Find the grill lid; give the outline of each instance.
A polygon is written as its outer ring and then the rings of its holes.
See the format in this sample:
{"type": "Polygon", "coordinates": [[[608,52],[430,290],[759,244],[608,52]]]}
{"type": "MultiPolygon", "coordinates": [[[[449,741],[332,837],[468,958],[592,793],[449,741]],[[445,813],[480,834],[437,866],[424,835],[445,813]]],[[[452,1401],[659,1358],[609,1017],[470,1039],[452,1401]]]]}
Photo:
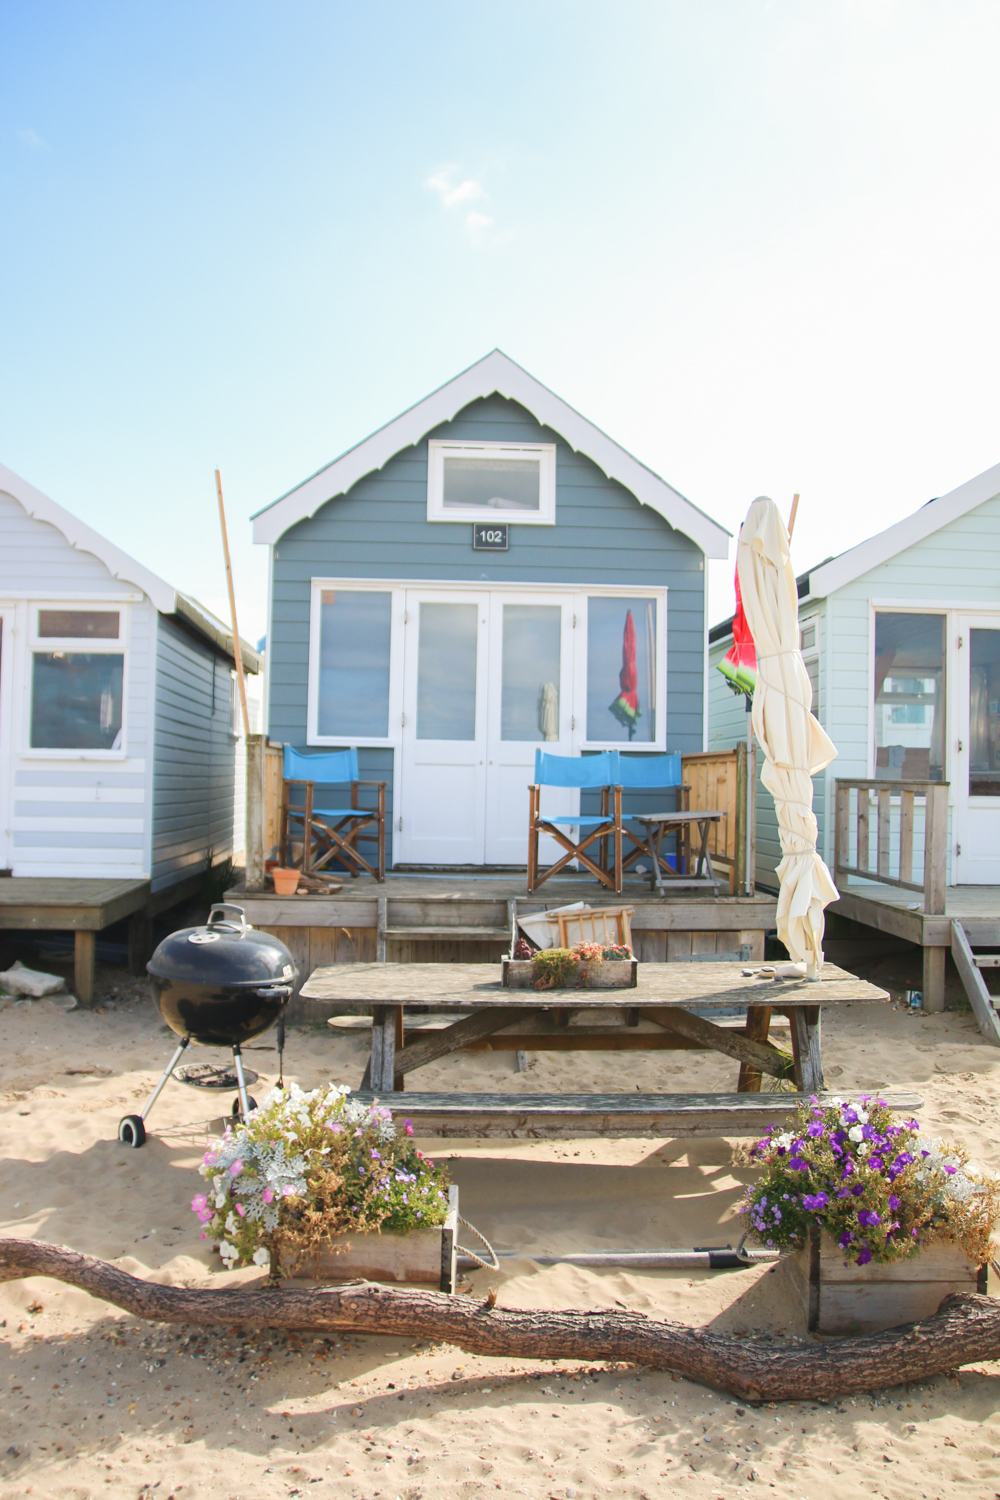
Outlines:
{"type": "Polygon", "coordinates": [[[243,908],[226,903],[211,907],[207,925],[177,930],[159,944],[147,966],[148,972],[161,979],[218,986],[277,984],[293,982],[298,973],[293,958],[284,944],[270,934],[257,931],[246,922],[243,908]],[[225,913],[235,913],[237,918],[227,917],[225,913]]]}

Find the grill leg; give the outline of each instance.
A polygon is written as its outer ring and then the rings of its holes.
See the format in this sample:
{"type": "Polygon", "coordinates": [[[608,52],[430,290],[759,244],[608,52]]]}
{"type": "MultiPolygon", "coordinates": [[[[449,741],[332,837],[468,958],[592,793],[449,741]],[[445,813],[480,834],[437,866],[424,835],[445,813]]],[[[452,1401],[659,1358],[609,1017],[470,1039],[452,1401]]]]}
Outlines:
{"type": "Polygon", "coordinates": [[[277,1048],[279,1068],[279,1073],[278,1086],[283,1089],[283,1054],[285,1043],[285,1023],[283,1012],[277,1023],[277,1048]]]}
{"type": "Polygon", "coordinates": [[[190,1037],[185,1037],[180,1042],[174,1054],[154,1090],[140,1114],[140,1118],[145,1121],[157,1099],[174,1071],[190,1042],[190,1037]]]}
{"type": "Polygon", "coordinates": [[[244,1125],[248,1122],[250,1111],[249,1102],[244,1074],[240,1047],[237,1043],[232,1049],[233,1060],[238,1081],[238,1091],[243,1117],[244,1125]]]}

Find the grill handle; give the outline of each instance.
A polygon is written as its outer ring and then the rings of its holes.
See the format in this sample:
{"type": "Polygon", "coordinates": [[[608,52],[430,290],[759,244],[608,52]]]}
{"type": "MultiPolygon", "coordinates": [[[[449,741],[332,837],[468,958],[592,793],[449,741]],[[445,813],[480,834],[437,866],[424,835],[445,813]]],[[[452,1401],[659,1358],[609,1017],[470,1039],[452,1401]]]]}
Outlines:
{"type": "Polygon", "coordinates": [[[283,999],[287,999],[291,997],[293,993],[293,986],[286,984],[267,988],[259,988],[254,992],[258,998],[265,999],[271,999],[276,998],[283,999]]]}
{"type": "Polygon", "coordinates": [[[217,903],[211,907],[207,921],[207,927],[222,926],[235,929],[237,924],[228,919],[222,914],[228,911],[237,913],[239,918],[239,934],[241,938],[248,929],[244,908],[230,903],[217,903]]]}

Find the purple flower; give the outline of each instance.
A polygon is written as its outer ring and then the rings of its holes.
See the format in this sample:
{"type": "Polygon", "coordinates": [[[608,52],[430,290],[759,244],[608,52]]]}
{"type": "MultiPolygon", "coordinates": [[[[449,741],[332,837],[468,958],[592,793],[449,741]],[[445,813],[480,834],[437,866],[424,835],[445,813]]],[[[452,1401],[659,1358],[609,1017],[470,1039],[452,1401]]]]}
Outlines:
{"type": "Polygon", "coordinates": [[[955,1175],[958,1169],[956,1167],[946,1164],[945,1163],[944,1169],[945,1173],[949,1175],[955,1175]]]}
{"type": "Polygon", "coordinates": [[[889,1208],[893,1211],[897,1210],[900,1206],[900,1201],[896,1195],[890,1194],[888,1201],[889,1208]]]}
{"type": "Polygon", "coordinates": [[[905,1122],[907,1128],[915,1132],[919,1130],[919,1122],[913,1119],[905,1122]]]}
{"type": "Polygon", "coordinates": [[[855,1184],[851,1190],[852,1196],[858,1197],[862,1195],[864,1191],[864,1185],[859,1183],[860,1184],[855,1184]]]}
{"type": "Polygon", "coordinates": [[[857,1113],[853,1107],[847,1106],[842,1113],[842,1119],[849,1124],[856,1124],[858,1119],[857,1113]]]}
{"type": "Polygon", "coordinates": [[[853,1235],[851,1231],[845,1230],[841,1235],[839,1239],[840,1246],[845,1249],[849,1246],[853,1239],[853,1235]]]}
{"type": "Polygon", "coordinates": [[[792,1170],[801,1171],[809,1170],[809,1163],[805,1159],[799,1156],[794,1156],[789,1159],[788,1165],[792,1170]]]}
{"type": "Polygon", "coordinates": [[[804,1195],[802,1201],[804,1207],[810,1211],[818,1211],[824,1208],[828,1202],[828,1195],[821,1191],[813,1195],[804,1195]]]}
{"type": "Polygon", "coordinates": [[[868,1158],[868,1165],[870,1169],[880,1171],[884,1169],[884,1160],[879,1156],[873,1155],[868,1158]]]}
{"type": "Polygon", "coordinates": [[[858,1252],[857,1261],[857,1265],[865,1265],[869,1263],[872,1258],[870,1249],[866,1245],[862,1245],[858,1252]]]}
{"type": "Polygon", "coordinates": [[[807,1128],[807,1133],[810,1138],[815,1139],[824,1136],[824,1127],[822,1121],[816,1120],[809,1124],[807,1128]]]}
{"type": "Polygon", "coordinates": [[[873,1227],[877,1225],[881,1222],[880,1217],[874,1210],[862,1209],[858,1211],[858,1223],[864,1227],[873,1227]]]}

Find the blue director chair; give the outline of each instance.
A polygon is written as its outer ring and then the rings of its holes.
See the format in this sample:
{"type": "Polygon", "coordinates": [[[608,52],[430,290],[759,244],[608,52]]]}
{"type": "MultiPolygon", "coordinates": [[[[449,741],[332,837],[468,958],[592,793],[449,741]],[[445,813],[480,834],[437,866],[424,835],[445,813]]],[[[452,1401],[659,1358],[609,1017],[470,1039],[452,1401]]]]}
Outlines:
{"type": "Polygon", "coordinates": [[[544,881],[576,859],[606,887],[617,892],[622,891],[622,854],[621,787],[613,784],[611,752],[606,751],[587,757],[559,757],[536,748],[534,783],[529,788],[528,892],[533,891],[544,881]],[[541,786],[601,790],[601,811],[599,815],[576,814],[546,817],[540,813],[541,786]],[[543,833],[553,838],[566,853],[543,873],[539,873],[538,851],[539,837],[543,833]],[[599,843],[598,864],[584,851],[599,843]],[[613,849],[613,870],[608,869],[607,842],[610,838],[613,849]],[[565,829],[578,829],[578,841],[574,842],[565,829]]]}
{"type": "Polygon", "coordinates": [[[307,756],[286,745],[284,749],[280,846],[285,866],[289,864],[289,845],[292,829],[300,826],[303,846],[302,869],[304,874],[316,872],[334,858],[339,858],[355,878],[362,868],[382,883],[385,878],[385,782],[360,781],[356,748],[307,756]],[[377,842],[376,866],[371,865],[358,851],[358,841],[377,842]],[[376,808],[359,807],[359,788],[376,788],[377,798],[376,808]],[[350,806],[339,805],[335,788],[350,785],[350,806]],[[290,801],[292,787],[304,788],[301,804],[290,801]],[[316,796],[316,786],[322,787],[319,803],[316,796]]]}

